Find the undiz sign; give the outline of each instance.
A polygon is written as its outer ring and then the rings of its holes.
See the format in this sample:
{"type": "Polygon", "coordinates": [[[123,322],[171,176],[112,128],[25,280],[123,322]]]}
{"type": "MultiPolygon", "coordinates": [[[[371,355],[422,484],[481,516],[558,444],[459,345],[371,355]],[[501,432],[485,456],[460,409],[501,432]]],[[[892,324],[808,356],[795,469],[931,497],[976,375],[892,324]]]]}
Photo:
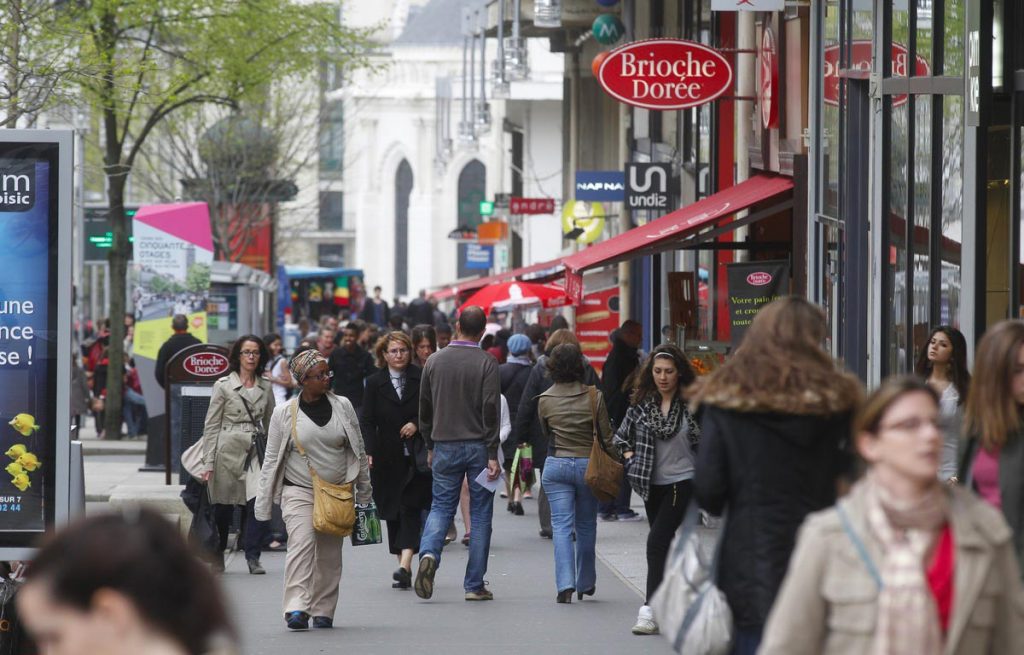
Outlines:
{"type": "MultiPolygon", "coordinates": [[[[825,103],[832,106],[839,106],[839,64],[840,48],[838,44],[824,49],[824,74],[823,97],[825,103]]],[[[856,40],[851,43],[850,69],[870,73],[872,64],[872,40],[856,40]]],[[[891,47],[892,77],[908,77],[909,54],[905,46],[894,42],[891,47]]],[[[930,67],[927,60],[917,55],[914,76],[927,76],[931,74],[930,67]]],[[[899,106],[907,102],[906,94],[892,96],[893,106],[899,106]]]]}
{"type": "Polygon", "coordinates": [[[182,365],[185,371],[192,375],[200,377],[218,377],[226,373],[229,367],[229,359],[218,353],[204,353],[187,356],[182,365]]]}
{"type": "Polygon", "coordinates": [[[626,104],[654,110],[677,110],[701,105],[716,99],[730,89],[733,79],[732,67],[727,59],[714,49],[692,41],[673,39],[654,39],[631,43],[610,52],[598,68],[598,81],[608,94],[626,104]]]}

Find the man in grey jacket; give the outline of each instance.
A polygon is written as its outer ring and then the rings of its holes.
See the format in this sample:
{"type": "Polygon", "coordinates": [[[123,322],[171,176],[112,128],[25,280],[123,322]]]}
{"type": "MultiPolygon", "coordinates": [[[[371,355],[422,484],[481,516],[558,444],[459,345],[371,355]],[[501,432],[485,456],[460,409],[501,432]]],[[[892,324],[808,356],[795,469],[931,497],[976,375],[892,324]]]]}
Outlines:
{"type": "Polygon", "coordinates": [[[484,583],[489,553],[494,492],[478,484],[475,479],[484,469],[492,482],[501,475],[498,461],[500,408],[500,381],[497,361],[478,346],[485,329],[486,317],[481,307],[471,306],[463,310],[456,324],[456,338],[444,349],[429,357],[421,375],[419,410],[419,429],[428,448],[428,459],[433,475],[432,506],[421,537],[419,567],[413,589],[420,598],[428,599],[433,595],[434,579],[448,527],[458,506],[463,479],[469,478],[471,530],[468,561],[464,580],[465,600],[492,600],[493,596],[484,583]]]}

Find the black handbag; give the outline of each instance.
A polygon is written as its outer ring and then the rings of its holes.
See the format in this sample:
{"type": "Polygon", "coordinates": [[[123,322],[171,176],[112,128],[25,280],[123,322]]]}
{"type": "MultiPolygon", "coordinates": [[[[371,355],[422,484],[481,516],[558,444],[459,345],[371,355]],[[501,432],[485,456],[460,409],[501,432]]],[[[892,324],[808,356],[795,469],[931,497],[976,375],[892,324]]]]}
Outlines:
{"type": "Polygon", "coordinates": [[[193,518],[189,532],[190,539],[197,548],[206,553],[216,553],[218,549],[219,533],[216,523],[215,510],[209,499],[207,484],[199,482],[190,476],[181,494],[183,502],[193,514],[193,518]]]}
{"type": "Polygon", "coordinates": [[[248,470],[253,456],[256,456],[260,468],[262,468],[265,459],[267,443],[267,436],[262,427],[261,423],[257,422],[249,404],[243,396],[239,394],[249,416],[253,427],[252,441],[243,466],[243,473],[248,470]]]}
{"type": "Polygon", "coordinates": [[[409,440],[409,445],[410,455],[413,461],[416,472],[423,474],[428,474],[432,471],[428,463],[428,450],[426,446],[424,438],[418,433],[409,440]]]}

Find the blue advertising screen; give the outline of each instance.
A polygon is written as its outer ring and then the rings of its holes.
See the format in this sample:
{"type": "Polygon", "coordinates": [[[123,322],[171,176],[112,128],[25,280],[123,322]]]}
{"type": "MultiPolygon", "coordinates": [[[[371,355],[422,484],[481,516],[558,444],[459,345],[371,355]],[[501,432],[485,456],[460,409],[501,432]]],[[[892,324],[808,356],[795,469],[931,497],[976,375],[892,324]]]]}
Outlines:
{"type": "Polygon", "coordinates": [[[3,268],[0,274],[0,531],[3,546],[28,546],[54,521],[57,429],[57,296],[56,290],[58,258],[58,143],[0,143],[0,243],[4,249],[3,268]]]}

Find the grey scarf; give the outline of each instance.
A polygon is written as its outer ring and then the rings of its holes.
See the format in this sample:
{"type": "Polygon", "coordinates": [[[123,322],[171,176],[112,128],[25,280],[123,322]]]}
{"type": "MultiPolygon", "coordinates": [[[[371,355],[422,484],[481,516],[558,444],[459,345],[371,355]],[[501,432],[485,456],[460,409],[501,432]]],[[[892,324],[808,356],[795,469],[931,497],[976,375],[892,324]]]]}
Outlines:
{"type": "Polygon", "coordinates": [[[643,422],[647,427],[657,438],[665,440],[670,439],[678,433],[683,412],[682,404],[678,397],[673,398],[667,417],[661,413],[661,397],[649,397],[639,403],[643,422]]]}

